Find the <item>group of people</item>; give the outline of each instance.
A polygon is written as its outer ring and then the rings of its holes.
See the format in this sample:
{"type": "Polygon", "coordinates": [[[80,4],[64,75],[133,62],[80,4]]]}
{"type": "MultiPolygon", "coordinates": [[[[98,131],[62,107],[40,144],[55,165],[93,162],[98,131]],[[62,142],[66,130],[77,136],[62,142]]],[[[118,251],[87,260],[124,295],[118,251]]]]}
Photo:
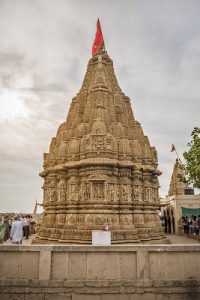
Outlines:
{"type": "Polygon", "coordinates": [[[200,227],[200,215],[197,216],[193,215],[192,214],[191,218],[187,216],[186,217],[182,217],[182,223],[181,221],[184,231],[184,233],[188,235],[195,235],[199,233],[200,227]]]}
{"type": "Polygon", "coordinates": [[[35,229],[34,228],[35,223],[31,216],[30,215],[22,216],[17,215],[13,218],[15,219],[10,219],[8,216],[4,216],[3,221],[1,225],[1,232],[2,232],[1,236],[1,240],[5,242],[9,240],[10,238],[11,243],[14,244],[22,244],[23,237],[25,239],[29,239],[30,233],[34,233],[35,229]]]}

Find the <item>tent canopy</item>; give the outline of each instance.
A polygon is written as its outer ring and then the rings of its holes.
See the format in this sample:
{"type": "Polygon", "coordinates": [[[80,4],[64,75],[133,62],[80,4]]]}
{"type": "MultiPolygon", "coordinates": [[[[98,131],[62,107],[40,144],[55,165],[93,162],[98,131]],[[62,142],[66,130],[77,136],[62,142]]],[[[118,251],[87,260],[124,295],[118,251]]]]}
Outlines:
{"type": "Polygon", "coordinates": [[[200,215],[200,208],[189,208],[181,207],[182,212],[182,216],[185,217],[187,216],[191,218],[193,214],[195,216],[196,216],[200,215]]]}

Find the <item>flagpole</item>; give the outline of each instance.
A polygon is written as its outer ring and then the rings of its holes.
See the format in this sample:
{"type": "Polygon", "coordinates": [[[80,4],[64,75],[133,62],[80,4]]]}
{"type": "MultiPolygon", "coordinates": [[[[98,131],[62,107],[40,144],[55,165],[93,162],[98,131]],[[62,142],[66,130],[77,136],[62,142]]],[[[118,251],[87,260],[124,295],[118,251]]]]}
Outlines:
{"type": "Polygon", "coordinates": [[[182,173],[184,177],[185,180],[185,174],[182,166],[183,166],[182,162],[177,151],[175,146],[174,145],[173,143],[174,149],[174,150],[176,153],[176,155],[180,164],[182,173]]]}
{"type": "Polygon", "coordinates": [[[182,162],[180,158],[176,149],[175,147],[175,151],[178,159],[182,167],[182,162]]]}

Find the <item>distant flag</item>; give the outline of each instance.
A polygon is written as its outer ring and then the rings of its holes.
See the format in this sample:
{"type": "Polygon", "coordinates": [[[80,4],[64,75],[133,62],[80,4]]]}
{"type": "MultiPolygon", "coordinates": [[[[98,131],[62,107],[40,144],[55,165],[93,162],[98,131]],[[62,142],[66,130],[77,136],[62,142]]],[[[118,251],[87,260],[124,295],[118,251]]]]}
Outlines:
{"type": "Polygon", "coordinates": [[[183,165],[177,151],[173,143],[172,145],[171,152],[175,151],[179,162],[181,167],[182,165],[183,167],[183,165]]]}
{"type": "Polygon", "coordinates": [[[172,145],[171,152],[175,151],[176,149],[173,143],[172,145]]]}
{"type": "Polygon", "coordinates": [[[100,22],[98,17],[97,24],[97,29],[95,38],[92,49],[92,56],[95,56],[99,51],[101,46],[104,46],[104,41],[102,32],[100,22]]]}

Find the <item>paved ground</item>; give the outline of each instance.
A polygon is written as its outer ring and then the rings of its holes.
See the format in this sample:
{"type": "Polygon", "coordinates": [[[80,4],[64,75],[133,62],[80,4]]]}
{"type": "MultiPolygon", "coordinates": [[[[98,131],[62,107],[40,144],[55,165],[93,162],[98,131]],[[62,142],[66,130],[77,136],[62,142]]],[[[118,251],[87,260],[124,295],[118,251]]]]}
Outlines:
{"type": "MultiPolygon", "coordinates": [[[[32,241],[35,235],[32,235],[28,238],[30,239],[23,239],[22,244],[23,245],[27,245],[31,244],[32,241]]],[[[11,244],[11,241],[9,240],[3,243],[9,245],[11,244]]]]}
{"type": "MultiPolygon", "coordinates": [[[[166,235],[169,240],[170,240],[171,244],[199,244],[200,242],[200,241],[197,240],[196,236],[190,237],[189,238],[186,236],[175,235],[171,234],[172,235],[166,235]]],[[[30,245],[32,241],[32,240],[34,237],[34,235],[31,235],[28,240],[24,239],[23,240],[22,244],[25,245],[30,245]]],[[[11,244],[11,242],[9,241],[6,242],[6,243],[3,244],[11,244]]]]}
{"type": "Polygon", "coordinates": [[[196,236],[190,237],[189,238],[186,236],[177,235],[171,234],[172,235],[167,235],[167,238],[170,240],[171,244],[199,244],[199,241],[198,241],[196,236]]]}

